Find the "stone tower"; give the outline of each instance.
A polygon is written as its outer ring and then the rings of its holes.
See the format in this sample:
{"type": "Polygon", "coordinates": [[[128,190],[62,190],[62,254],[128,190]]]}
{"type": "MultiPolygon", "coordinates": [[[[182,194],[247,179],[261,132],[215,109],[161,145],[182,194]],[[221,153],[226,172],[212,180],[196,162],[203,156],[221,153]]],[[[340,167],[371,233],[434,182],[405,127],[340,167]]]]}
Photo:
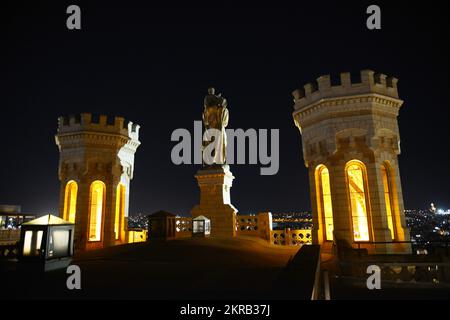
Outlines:
{"type": "Polygon", "coordinates": [[[397,157],[400,153],[400,140],[397,117],[403,101],[399,99],[397,88],[398,79],[364,69],[360,75],[360,81],[352,81],[350,73],[340,73],[340,85],[332,85],[329,74],[319,77],[316,82],[306,84],[304,88],[293,91],[294,107],[293,118],[301,134],[304,160],[309,172],[311,203],[313,211],[313,242],[317,244],[330,244],[334,237],[345,240],[349,243],[359,242],[371,252],[384,253],[410,253],[410,244],[382,244],[377,242],[410,241],[409,231],[406,226],[401,184],[397,157]]]}
{"type": "Polygon", "coordinates": [[[75,223],[75,247],[82,250],[95,248],[99,248],[126,243],[128,238],[127,229],[130,182],[133,177],[134,165],[134,155],[139,145],[139,125],[130,122],[126,123],[124,118],[101,115],[97,118],[89,113],[84,113],[78,116],[60,117],[58,129],[55,139],[60,152],[59,169],[59,178],[61,182],[60,195],[60,217],[75,223]]]}

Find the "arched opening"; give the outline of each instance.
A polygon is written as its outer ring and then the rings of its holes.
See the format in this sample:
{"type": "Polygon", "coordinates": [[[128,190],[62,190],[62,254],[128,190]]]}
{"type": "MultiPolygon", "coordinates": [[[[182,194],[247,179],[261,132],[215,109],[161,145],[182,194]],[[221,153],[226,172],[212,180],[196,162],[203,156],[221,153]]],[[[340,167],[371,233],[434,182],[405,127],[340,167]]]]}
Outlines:
{"type": "Polygon", "coordinates": [[[76,211],[76,206],[77,196],[78,186],[76,182],[72,180],[66,184],[65,191],[64,208],[63,215],[64,219],[70,222],[75,223],[76,211]]]}
{"type": "Polygon", "coordinates": [[[347,163],[346,170],[347,181],[349,197],[351,212],[353,229],[354,239],[356,241],[369,241],[369,229],[368,222],[366,186],[366,172],[364,164],[361,161],[353,160],[347,163]]]}
{"type": "Polygon", "coordinates": [[[333,241],[333,214],[330,183],[329,171],[325,165],[319,165],[316,169],[316,186],[318,191],[317,195],[317,207],[320,212],[320,216],[322,220],[325,227],[325,237],[327,241],[333,241]]]}
{"type": "Polygon", "coordinates": [[[114,228],[115,236],[115,240],[119,240],[120,237],[121,225],[123,223],[123,219],[125,210],[125,194],[126,188],[124,187],[126,186],[121,183],[119,183],[117,187],[116,194],[116,199],[115,220],[114,228]]]}
{"type": "Polygon", "coordinates": [[[390,181],[390,173],[389,168],[387,163],[384,163],[381,167],[381,171],[383,183],[383,187],[384,195],[386,206],[387,219],[388,227],[390,231],[392,240],[393,239],[395,239],[394,225],[392,213],[393,212],[392,207],[392,198],[390,181]]]}
{"type": "Polygon", "coordinates": [[[102,219],[104,210],[105,196],[105,184],[101,181],[97,180],[97,181],[92,182],[90,189],[90,203],[89,226],[89,241],[101,241],[102,219]]]}

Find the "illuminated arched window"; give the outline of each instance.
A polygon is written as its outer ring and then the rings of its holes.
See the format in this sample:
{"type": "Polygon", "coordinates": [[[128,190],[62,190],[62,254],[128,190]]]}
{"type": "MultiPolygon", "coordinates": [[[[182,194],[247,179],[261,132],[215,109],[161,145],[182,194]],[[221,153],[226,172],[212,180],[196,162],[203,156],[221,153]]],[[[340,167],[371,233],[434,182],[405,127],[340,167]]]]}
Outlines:
{"type": "Polygon", "coordinates": [[[70,222],[75,223],[76,210],[76,205],[78,186],[76,182],[72,180],[66,184],[65,192],[64,207],[64,219],[70,221],[70,222]]]}
{"type": "Polygon", "coordinates": [[[326,166],[322,165],[319,165],[316,170],[316,184],[318,191],[317,204],[319,212],[321,212],[321,218],[323,219],[326,233],[325,232],[326,240],[333,241],[333,215],[330,184],[329,172],[326,166]]]}
{"type": "Polygon", "coordinates": [[[121,225],[123,218],[125,210],[125,186],[121,183],[119,183],[117,187],[116,194],[116,199],[115,220],[115,225],[114,229],[115,233],[115,240],[118,240],[120,235],[121,225]]]}
{"type": "Polygon", "coordinates": [[[367,209],[365,183],[366,185],[365,174],[365,168],[363,163],[359,161],[353,160],[348,163],[346,167],[346,171],[350,204],[351,210],[353,228],[354,238],[355,241],[369,241],[369,233],[367,209]]]}
{"type": "Polygon", "coordinates": [[[102,219],[104,209],[105,191],[105,184],[102,182],[97,180],[92,183],[90,189],[90,198],[89,231],[89,241],[101,241],[102,219]]]}
{"type": "Polygon", "coordinates": [[[388,227],[390,231],[392,239],[395,239],[394,226],[392,212],[391,202],[392,196],[391,198],[390,178],[389,169],[386,164],[381,165],[381,171],[383,183],[384,195],[386,206],[387,217],[388,227]]]}

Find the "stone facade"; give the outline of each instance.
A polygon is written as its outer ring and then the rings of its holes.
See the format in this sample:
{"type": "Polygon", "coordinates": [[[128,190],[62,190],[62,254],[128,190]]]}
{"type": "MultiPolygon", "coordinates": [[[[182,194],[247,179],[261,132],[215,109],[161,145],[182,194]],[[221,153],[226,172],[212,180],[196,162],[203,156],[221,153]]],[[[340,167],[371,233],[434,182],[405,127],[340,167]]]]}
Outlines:
{"type": "Polygon", "coordinates": [[[85,113],[78,116],[60,117],[58,129],[55,139],[60,152],[59,169],[59,178],[61,182],[60,195],[60,218],[69,219],[69,210],[75,223],[75,248],[80,250],[105,247],[118,244],[127,243],[128,236],[127,231],[130,182],[133,177],[134,165],[134,154],[139,145],[139,125],[127,122],[122,117],[109,117],[102,115],[97,119],[91,114],[85,113]],[[103,192],[96,193],[97,197],[93,197],[93,181],[97,181],[97,185],[103,186],[103,192]],[[72,195],[67,187],[69,182],[75,185],[75,191],[72,195]],[[70,209],[70,203],[76,199],[76,204],[70,209]],[[98,211],[98,215],[92,214],[93,209],[98,211]],[[92,222],[98,223],[94,229],[92,222]]]}
{"type": "Polygon", "coordinates": [[[354,226],[355,206],[350,193],[356,191],[350,182],[348,167],[349,163],[355,163],[359,166],[364,177],[364,196],[367,213],[368,231],[367,248],[376,252],[410,252],[409,244],[368,244],[371,242],[410,241],[409,232],[406,226],[400,177],[397,157],[400,153],[400,138],[397,120],[398,113],[403,101],[399,99],[397,88],[398,79],[364,69],[361,73],[361,81],[352,81],[349,73],[340,73],[340,84],[332,86],[329,74],[319,77],[316,82],[307,84],[303,88],[293,91],[294,107],[293,118],[301,133],[304,161],[309,173],[311,203],[313,211],[313,243],[320,244],[332,239],[327,238],[325,222],[325,210],[332,212],[333,229],[335,237],[353,243],[355,235],[354,226]],[[329,185],[331,204],[329,208],[325,209],[323,192],[317,172],[320,167],[328,168],[329,185]],[[388,189],[383,185],[383,169],[387,169],[388,189]]]}
{"type": "Polygon", "coordinates": [[[237,209],[231,203],[230,191],[234,177],[229,169],[228,165],[217,165],[212,168],[202,169],[198,171],[196,177],[200,190],[200,204],[194,207],[191,212],[193,218],[202,215],[210,219],[211,223],[211,236],[228,237],[236,235],[236,217],[237,209]]]}

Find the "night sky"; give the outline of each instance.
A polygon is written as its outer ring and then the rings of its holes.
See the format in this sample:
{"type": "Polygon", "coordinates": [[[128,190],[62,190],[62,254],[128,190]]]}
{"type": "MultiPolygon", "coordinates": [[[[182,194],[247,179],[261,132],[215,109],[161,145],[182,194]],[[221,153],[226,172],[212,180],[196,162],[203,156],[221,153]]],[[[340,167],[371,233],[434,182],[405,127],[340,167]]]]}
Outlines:
{"type": "Polygon", "coordinates": [[[175,143],[170,141],[172,130],[184,127],[193,132],[193,120],[201,120],[204,96],[208,87],[213,86],[228,99],[230,115],[229,128],[280,128],[280,170],[275,176],[259,176],[260,165],[233,165],[231,169],[236,178],[231,191],[232,201],[242,214],[267,210],[278,212],[310,210],[307,170],[303,162],[300,135],[292,120],[293,103],[291,91],[323,74],[349,71],[355,74],[366,68],[399,77],[399,95],[405,102],[400,111],[399,122],[401,137],[400,171],[406,208],[427,208],[432,201],[439,207],[450,208],[450,190],[448,109],[450,97],[448,34],[444,32],[448,21],[442,2],[394,1],[397,6],[371,1],[298,1],[274,8],[260,2],[248,7],[232,6],[228,0],[208,7],[191,2],[163,7],[151,7],[152,1],[121,1],[119,5],[109,1],[6,2],[1,1],[0,104],[2,146],[0,150],[0,204],[21,204],[23,212],[57,212],[59,186],[57,171],[59,153],[54,140],[58,116],[86,112],[119,115],[141,125],[141,146],[136,153],[135,176],[131,186],[130,213],[151,213],[160,209],[186,214],[200,199],[194,174],[200,165],[173,165],[170,159],[170,152],[175,143]],[[366,28],[366,7],[374,2],[382,8],[382,30],[371,31],[366,28]],[[66,27],[66,7],[71,4],[80,5],[82,13],[82,31],[69,31],[66,27]]]}

